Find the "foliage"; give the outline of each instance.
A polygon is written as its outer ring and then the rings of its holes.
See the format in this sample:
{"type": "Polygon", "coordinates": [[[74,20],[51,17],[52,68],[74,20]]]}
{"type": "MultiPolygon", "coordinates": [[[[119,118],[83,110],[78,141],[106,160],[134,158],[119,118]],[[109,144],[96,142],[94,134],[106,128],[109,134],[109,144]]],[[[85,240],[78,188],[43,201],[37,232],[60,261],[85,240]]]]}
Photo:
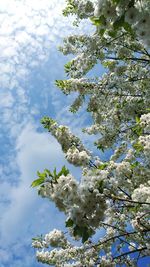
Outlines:
{"type": "Polygon", "coordinates": [[[150,229],[149,219],[150,209],[150,126],[150,77],[149,73],[150,59],[149,48],[150,14],[150,6],[149,1],[127,0],[110,0],[96,1],[68,0],[66,8],[63,12],[64,16],[75,15],[79,23],[83,19],[88,19],[94,25],[96,30],[94,34],[73,35],[64,39],[64,45],[60,49],[65,55],[73,54],[74,58],[64,66],[68,76],[68,80],[57,80],[56,85],[67,95],[78,91],[78,97],[71,106],[70,111],[76,113],[86,99],[87,111],[92,114],[93,122],[89,128],[83,129],[83,132],[94,135],[99,134],[100,138],[95,143],[96,147],[105,154],[107,149],[113,150],[112,156],[104,162],[85,148],[80,139],[73,134],[68,127],[60,125],[53,119],[46,117],[42,118],[42,124],[57,140],[60,144],[68,162],[76,166],[80,166],[82,170],[82,176],[80,181],[76,180],[65,167],[57,174],[55,169],[53,173],[47,170],[42,173],[38,173],[38,179],[31,183],[33,187],[38,186],[40,195],[49,199],[54,202],[59,210],[64,212],[66,216],[66,227],[72,237],[76,240],[81,240],[83,244],[78,246],[73,245],[62,232],[56,229],[40,239],[33,241],[33,246],[38,248],[36,256],[40,262],[56,266],[84,266],[89,267],[98,266],[138,266],[140,259],[148,256],[150,248],[148,240],[150,229]],[[88,71],[99,63],[104,66],[106,72],[100,77],[87,78],[88,71]],[[98,229],[104,229],[105,233],[96,243],[91,238],[98,229]],[[44,250],[50,246],[56,248],[49,251],[44,250]]]}

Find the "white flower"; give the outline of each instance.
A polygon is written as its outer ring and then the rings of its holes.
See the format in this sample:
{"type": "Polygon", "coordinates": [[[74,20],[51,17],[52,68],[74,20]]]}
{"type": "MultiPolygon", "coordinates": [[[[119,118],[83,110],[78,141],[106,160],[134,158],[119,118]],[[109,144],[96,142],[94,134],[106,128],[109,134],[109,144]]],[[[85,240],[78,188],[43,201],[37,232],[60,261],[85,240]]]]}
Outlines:
{"type": "Polygon", "coordinates": [[[133,24],[137,23],[139,17],[139,13],[137,9],[134,7],[130,7],[132,8],[129,8],[125,14],[125,21],[132,25],[133,24]]]}

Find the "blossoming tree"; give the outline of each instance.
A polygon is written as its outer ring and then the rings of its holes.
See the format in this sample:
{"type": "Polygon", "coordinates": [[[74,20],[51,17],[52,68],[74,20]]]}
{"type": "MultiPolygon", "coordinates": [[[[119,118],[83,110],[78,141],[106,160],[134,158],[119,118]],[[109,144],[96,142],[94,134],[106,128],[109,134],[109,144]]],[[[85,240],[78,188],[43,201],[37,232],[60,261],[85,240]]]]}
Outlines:
{"type": "Polygon", "coordinates": [[[82,130],[90,135],[99,134],[99,138],[94,144],[105,153],[106,149],[110,149],[114,152],[108,161],[103,161],[85,148],[80,139],[73,134],[68,127],[60,125],[51,118],[46,117],[42,118],[42,124],[57,140],[60,144],[68,162],[82,168],[82,176],[80,181],[76,180],[65,166],[59,173],[45,169],[43,173],[38,172],[38,179],[33,182],[32,186],[38,186],[38,194],[54,202],[59,210],[64,212],[66,216],[66,226],[72,238],[83,241],[78,246],[71,243],[63,232],[55,229],[41,238],[34,238],[32,245],[37,249],[36,256],[38,261],[51,265],[68,267],[69,266],[87,267],[98,266],[140,266],[141,259],[148,256],[150,249],[149,239],[150,226],[149,222],[150,208],[150,91],[150,77],[149,73],[150,57],[149,49],[150,43],[150,1],[144,0],[100,0],[96,1],[82,0],[68,0],[66,8],[63,12],[64,16],[75,15],[75,24],[79,24],[82,19],[86,19],[96,26],[94,34],[75,35],[67,37],[64,41],[64,46],[59,49],[65,54],[74,54],[74,59],[64,66],[69,78],[65,80],[57,80],[56,85],[67,95],[78,91],[78,96],[69,109],[73,112],[77,112],[83,102],[87,100],[87,112],[91,113],[93,120],[91,127],[82,130]],[[101,63],[107,71],[100,77],[88,78],[86,75],[95,65],[101,63]],[[96,244],[92,239],[96,230],[101,228],[106,231],[96,244]]]}

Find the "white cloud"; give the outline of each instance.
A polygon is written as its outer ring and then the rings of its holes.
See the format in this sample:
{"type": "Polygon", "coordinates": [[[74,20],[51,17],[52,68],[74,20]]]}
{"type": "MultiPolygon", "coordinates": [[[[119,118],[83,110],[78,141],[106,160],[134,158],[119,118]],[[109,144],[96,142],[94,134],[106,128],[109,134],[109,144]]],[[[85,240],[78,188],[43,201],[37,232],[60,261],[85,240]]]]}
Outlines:
{"type": "Polygon", "coordinates": [[[7,107],[11,108],[14,102],[14,99],[11,93],[12,92],[6,92],[8,93],[1,91],[0,92],[0,106],[4,108],[7,107]]]}
{"type": "MultiPolygon", "coordinates": [[[[12,130],[18,123],[23,125],[27,122],[23,118],[28,116],[28,120],[35,113],[31,111],[31,116],[29,116],[29,109],[26,101],[31,102],[28,95],[29,91],[28,87],[29,78],[34,68],[45,64],[49,58],[54,56],[54,49],[62,38],[67,35],[70,31],[74,32],[78,30],[73,28],[71,18],[66,18],[62,16],[62,10],[65,5],[65,0],[57,0],[53,1],[45,0],[41,1],[19,0],[0,0],[0,62],[0,72],[1,76],[0,83],[0,88],[6,89],[4,102],[10,104],[10,96],[8,91],[11,90],[15,93],[11,102],[18,102],[17,107],[13,105],[13,111],[8,109],[9,105],[6,104],[6,110],[3,110],[0,120],[14,137],[14,130],[12,130]],[[18,87],[24,92],[24,99],[18,93],[18,87]],[[21,123],[19,119],[20,115],[22,118],[21,123]],[[13,115],[17,113],[17,117],[13,115]],[[8,114],[3,116],[4,113],[8,114]]],[[[0,103],[0,110],[4,107],[4,103],[0,103]]],[[[81,26],[80,32],[82,32],[82,28],[81,26]]],[[[35,89],[34,88],[36,94],[36,87],[35,89]]],[[[34,106],[33,110],[35,110],[34,106]]]]}
{"type": "Polygon", "coordinates": [[[48,168],[53,168],[55,165],[59,168],[66,162],[64,158],[63,154],[59,146],[54,139],[45,133],[38,133],[35,128],[32,124],[28,124],[24,129],[19,137],[17,141],[17,151],[18,149],[17,161],[18,167],[21,172],[18,185],[11,188],[9,186],[7,183],[3,183],[2,186],[3,190],[8,193],[9,197],[7,198],[12,201],[7,207],[1,219],[0,227],[1,229],[1,237],[4,242],[9,243],[13,242],[20,237],[22,233],[26,233],[28,227],[32,220],[32,218],[30,222],[30,217],[32,213],[32,210],[36,204],[37,198],[37,192],[30,187],[32,181],[36,178],[36,174],[37,170],[42,170],[47,167],[48,168]],[[14,230],[17,229],[17,232],[14,230]]]}
{"type": "MultiPolygon", "coordinates": [[[[59,213],[57,214],[56,209],[54,212],[54,204],[51,209],[49,204],[44,207],[44,201],[40,203],[38,210],[36,208],[37,203],[39,200],[36,190],[31,188],[30,186],[33,180],[36,179],[36,174],[37,170],[42,171],[46,168],[53,170],[55,165],[59,171],[64,164],[69,166],[70,170],[76,173],[80,173],[76,168],[69,165],[66,161],[59,145],[53,137],[46,133],[41,133],[37,132],[35,125],[28,123],[18,138],[17,143],[17,162],[20,173],[19,182],[16,186],[10,187],[9,183],[5,182],[2,185],[1,190],[5,196],[10,202],[5,208],[0,224],[1,234],[1,241],[5,244],[9,244],[14,243],[16,239],[26,236],[28,228],[30,224],[38,225],[40,222],[40,215],[39,220],[38,224],[34,218],[30,217],[40,214],[49,209],[49,212],[53,214],[53,217],[59,217],[59,213]]],[[[57,224],[53,220],[47,224],[55,225],[53,224],[60,225],[61,221],[57,220],[57,224]]],[[[2,199],[4,200],[4,196],[2,199]]]]}

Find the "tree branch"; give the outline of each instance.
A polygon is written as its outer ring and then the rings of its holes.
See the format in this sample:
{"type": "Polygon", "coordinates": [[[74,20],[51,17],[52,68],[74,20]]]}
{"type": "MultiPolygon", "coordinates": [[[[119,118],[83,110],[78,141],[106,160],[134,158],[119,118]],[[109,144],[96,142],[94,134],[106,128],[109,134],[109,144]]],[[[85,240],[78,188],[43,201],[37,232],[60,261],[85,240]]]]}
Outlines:
{"type": "Polygon", "coordinates": [[[123,257],[136,252],[140,252],[147,249],[147,247],[144,247],[142,248],[130,251],[124,253],[119,255],[119,256],[114,257],[113,260],[116,259],[123,257]]]}

